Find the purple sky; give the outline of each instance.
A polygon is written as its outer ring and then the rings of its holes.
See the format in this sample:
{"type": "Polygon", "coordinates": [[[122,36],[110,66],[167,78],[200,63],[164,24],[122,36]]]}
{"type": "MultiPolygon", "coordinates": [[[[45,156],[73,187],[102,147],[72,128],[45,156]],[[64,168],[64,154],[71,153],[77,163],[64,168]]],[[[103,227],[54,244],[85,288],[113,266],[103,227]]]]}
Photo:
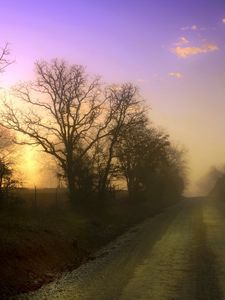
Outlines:
{"type": "Polygon", "coordinates": [[[102,75],[105,81],[110,82],[132,81],[140,86],[142,94],[152,106],[152,117],[156,123],[168,129],[174,139],[185,145],[189,149],[190,173],[194,181],[198,180],[211,165],[225,163],[225,12],[225,0],[193,0],[185,1],[179,0],[131,1],[92,0],[87,1],[51,0],[28,1],[22,0],[8,0],[1,3],[0,18],[1,39],[0,44],[8,41],[12,50],[12,56],[16,61],[1,78],[1,86],[8,86],[20,80],[30,79],[33,74],[33,62],[39,58],[50,59],[56,57],[64,58],[72,63],[87,65],[88,72],[102,75]]]}

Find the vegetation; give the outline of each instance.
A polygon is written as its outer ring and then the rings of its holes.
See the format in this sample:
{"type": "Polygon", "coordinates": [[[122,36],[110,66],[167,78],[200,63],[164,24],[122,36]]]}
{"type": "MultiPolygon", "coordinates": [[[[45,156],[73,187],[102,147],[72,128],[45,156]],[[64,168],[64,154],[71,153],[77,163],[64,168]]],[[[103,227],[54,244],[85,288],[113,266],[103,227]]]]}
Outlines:
{"type": "MultiPolygon", "coordinates": [[[[13,165],[15,156],[15,151],[13,143],[13,136],[10,131],[5,128],[1,126],[0,129],[0,207],[4,206],[8,202],[10,194],[10,191],[16,187],[18,187],[19,181],[14,175],[13,165]]],[[[5,70],[12,62],[9,58],[10,52],[9,45],[5,43],[4,47],[0,48],[0,73],[3,73],[5,70]]]]}
{"type": "Polygon", "coordinates": [[[14,89],[18,99],[27,105],[27,109],[21,109],[22,103],[17,107],[5,101],[5,109],[2,113],[0,122],[2,126],[23,134],[24,139],[17,139],[17,143],[42,146],[43,151],[54,157],[66,181],[72,203],[76,203],[83,191],[97,193],[99,198],[104,199],[107,191],[115,190],[115,178],[120,177],[120,181],[126,180],[130,197],[134,198],[137,191],[142,191],[149,195],[160,185],[165,185],[167,178],[171,178],[172,171],[174,180],[170,182],[170,189],[179,189],[179,195],[184,187],[179,171],[183,166],[174,165],[174,158],[178,153],[173,151],[168,135],[158,131],[149,123],[146,107],[138,92],[137,87],[129,83],[104,87],[100,82],[99,78],[90,79],[82,66],[70,65],[57,59],[49,63],[44,61],[36,63],[36,79],[32,84],[22,83],[14,89]]]}
{"type": "Polygon", "coordinates": [[[159,212],[160,211],[152,208],[150,201],[133,202],[131,203],[127,198],[126,192],[117,192],[114,199],[108,199],[107,203],[104,207],[104,214],[98,205],[97,207],[91,197],[86,204],[86,208],[82,214],[76,209],[71,209],[66,200],[66,195],[64,190],[58,190],[58,200],[57,202],[55,189],[37,190],[37,198],[34,204],[34,190],[19,189],[17,192],[20,197],[24,199],[23,206],[11,207],[0,211],[0,259],[1,263],[0,280],[0,294],[2,299],[7,299],[19,293],[37,289],[42,285],[58,277],[62,271],[69,271],[74,269],[84,262],[95,258],[95,251],[127,230],[132,226],[159,212]]]}
{"type": "MultiPolygon", "coordinates": [[[[22,199],[21,205],[16,207],[8,206],[0,210],[0,229],[1,233],[0,244],[0,257],[4,257],[0,274],[0,294],[6,296],[36,288],[52,279],[59,272],[73,268],[85,261],[92,258],[94,251],[129,227],[162,210],[166,207],[180,200],[185,186],[185,168],[184,153],[172,145],[169,135],[153,126],[149,119],[149,110],[139,93],[138,87],[130,83],[104,86],[98,77],[91,78],[82,66],[74,65],[56,59],[50,62],[42,61],[36,62],[36,80],[30,83],[23,83],[14,88],[13,96],[18,98],[15,102],[5,101],[1,109],[0,122],[0,203],[13,197],[22,199]],[[34,145],[55,159],[59,183],[63,180],[65,188],[40,192],[35,189],[34,193],[23,189],[15,189],[19,183],[18,177],[14,176],[13,164],[18,161],[14,154],[16,149],[20,149],[18,145],[34,145]],[[74,208],[69,207],[65,190],[69,190],[69,198],[74,208]],[[10,228],[9,232],[5,235],[5,228],[10,228]],[[52,200],[51,205],[44,206],[52,200]],[[15,265],[19,266],[15,272],[15,265]]],[[[11,63],[8,59],[9,51],[7,44],[0,53],[0,73],[11,63]]]]}
{"type": "Polygon", "coordinates": [[[211,189],[209,192],[209,196],[211,196],[215,197],[220,200],[224,201],[225,199],[225,175],[224,166],[222,169],[214,168],[211,169],[207,177],[207,181],[210,183],[211,183],[212,188],[211,189]]]}

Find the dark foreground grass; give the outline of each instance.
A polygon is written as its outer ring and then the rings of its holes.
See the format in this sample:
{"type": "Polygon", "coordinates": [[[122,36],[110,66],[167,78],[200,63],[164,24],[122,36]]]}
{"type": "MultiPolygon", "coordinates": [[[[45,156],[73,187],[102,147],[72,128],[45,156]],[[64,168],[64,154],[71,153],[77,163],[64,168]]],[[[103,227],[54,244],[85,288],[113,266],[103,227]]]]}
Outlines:
{"type": "Polygon", "coordinates": [[[130,202],[127,198],[125,194],[118,196],[114,199],[108,200],[102,205],[91,199],[84,205],[82,209],[72,209],[65,203],[50,201],[50,205],[46,204],[51,197],[49,193],[43,192],[42,195],[39,191],[39,202],[34,205],[29,206],[11,207],[0,211],[0,298],[4,299],[19,293],[37,289],[42,285],[53,280],[55,277],[59,276],[61,272],[71,270],[90,259],[94,259],[94,252],[108,242],[134,225],[147,217],[157,213],[159,209],[153,207],[150,202],[142,201],[130,202]]]}

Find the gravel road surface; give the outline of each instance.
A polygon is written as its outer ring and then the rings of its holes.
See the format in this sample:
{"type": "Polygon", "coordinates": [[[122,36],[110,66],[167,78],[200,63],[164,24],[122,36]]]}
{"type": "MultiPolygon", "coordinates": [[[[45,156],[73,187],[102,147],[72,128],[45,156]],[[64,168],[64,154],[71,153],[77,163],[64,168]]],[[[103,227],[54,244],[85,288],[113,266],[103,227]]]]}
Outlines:
{"type": "Polygon", "coordinates": [[[70,273],[66,273],[57,280],[43,287],[34,293],[19,295],[16,299],[30,299],[51,300],[55,299],[108,300],[130,300],[147,299],[158,300],[165,299],[171,300],[179,299],[183,300],[206,299],[216,300],[225,299],[225,205],[216,201],[196,198],[197,199],[188,199],[179,204],[166,210],[162,213],[136,226],[100,251],[96,253],[96,259],[85,264],[70,273]]]}

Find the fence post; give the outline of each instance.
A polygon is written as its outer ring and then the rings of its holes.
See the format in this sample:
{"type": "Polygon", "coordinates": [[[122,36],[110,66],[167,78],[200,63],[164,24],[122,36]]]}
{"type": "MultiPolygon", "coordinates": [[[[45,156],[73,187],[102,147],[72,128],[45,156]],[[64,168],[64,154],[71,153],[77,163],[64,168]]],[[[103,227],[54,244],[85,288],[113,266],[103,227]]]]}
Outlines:
{"type": "Polygon", "coordinates": [[[34,187],[34,204],[33,206],[36,210],[37,206],[37,189],[35,184],[34,187]]]}

